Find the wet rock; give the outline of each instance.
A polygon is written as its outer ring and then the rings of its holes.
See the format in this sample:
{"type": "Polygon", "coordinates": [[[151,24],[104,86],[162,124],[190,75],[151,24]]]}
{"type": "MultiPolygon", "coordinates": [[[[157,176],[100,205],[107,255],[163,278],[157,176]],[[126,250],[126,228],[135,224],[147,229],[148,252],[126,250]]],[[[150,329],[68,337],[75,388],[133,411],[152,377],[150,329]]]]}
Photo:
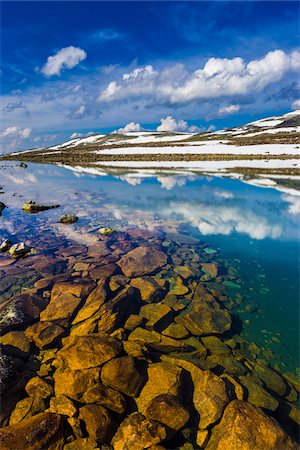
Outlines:
{"type": "Polygon", "coordinates": [[[206,336],[201,338],[202,341],[204,345],[210,352],[211,353],[215,355],[224,354],[230,354],[231,350],[221,339],[216,336],[206,336]]]}
{"type": "Polygon", "coordinates": [[[166,328],[162,331],[162,334],[169,337],[176,339],[182,339],[190,335],[189,334],[189,333],[184,326],[174,323],[172,323],[166,328]]]}
{"type": "Polygon", "coordinates": [[[5,353],[5,349],[1,345],[0,352],[0,394],[2,394],[6,393],[12,383],[14,383],[17,377],[18,373],[16,362],[12,357],[5,353]]]}
{"type": "Polygon", "coordinates": [[[6,208],[6,205],[2,202],[0,202],[0,217],[2,215],[2,211],[6,208]]]}
{"type": "Polygon", "coordinates": [[[218,265],[215,263],[202,263],[201,266],[202,270],[208,277],[208,279],[213,279],[217,277],[218,275],[218,265]]]}
{"type": "Polygon", "coordinates": [[[113,359],[112,359],[103,366],[101,373],[101,379],[103,383],[129,396],[136,397],[138,396],[146,381],[146,377],[145,366],[134,358],[129,356],[113,359]]]}
{"type": "Polygon", "coordinates": [[[50,412],[68,416],[68,417],[72,417],[77,414],[77,410],[72,401],[65,395],[59,395],[61,396],[53,397],[51,398],[50,403],[49,410],[50,412]]]}
{"type": "Polygon", "coordinates": [[[61,205],[52,205],[48,206],[42,205],[33,201],[28,201],[23,204],[22,209],[24,212],[31,213],[37,213],[41,211],[49,210],[50,209],[57,208],[61,205]]]}
{"type": "Polygon", "coordinates": [[[179,399],[181,395],[182,381],[182,369],[176,365],[164,362],[156,363],[149,366],[147,371],[148,379],[144,387],[141,392],[139,397],[136,401],[140,412],[144,414],[146,413],[148,407],[154,398],[160,395],[169,395],[179,399]]]}
{"type": "Polygon", "coordinates": [[[39,397],[43,399],[47,399],[53,395],[53,387],[41,378],[37,376],[32,378],[28,381],[28,382],[25,387],[25,390],[30,397],[39,397]]]}
{"type": "Polygon", "coordinates": [[[9,252],[10,256],[15,259],[21,258],[27,255],[32,250],[23,242],[12,245],[9,250],[9,252]]]}
{"type": "Polygon", "coordinates": [[[0,429],[0,447],[2,450],[23,449],[39,450],[50,447],[50,445],[54,445],[61,438],[62,430],[62,420],[60,415],[49,413],[41,413],[23,421],[19,424],[11,425],[4,427],[0,429]]]}
{"type": "Polygon", "coordinates": [[[106,335],[93,333],[93,334],[85,336],[70,336],[64,339],[62,349],[58,351],[56,356],[58,361],[62,368],[74,370],[85,369],[100,366],[111,359],[116,357],[120,352],[122,348],[121,342],[106,335]]]}
{"type": "MultiPolygon", "coordinates": [[[[83,434],[81,423],[79,419],[74,417],[68,417],[67,421],[71,427],[74,435],[77,439],[76,440],[76,443],[78,439],[79,440],[84,437],[84,432],[83,434]]],[[[83,448],[85,448],[84,445],[78,450],[80,450],[83,448]]],[[[95,441],[95,447],[93,448],[97,447],[97,445],[95,441]]],[[[73,441],[71,442],[75,442],[75,441],[73,441]]],[[[64,448],[65,450],[65,447],[64,448]]]]}
{"type": "Polygon", "coordinates": [[[30,326],[25,330],[25,334],[29,341],[33,341],[38,348],[44,349],[52,346],[56,344],[58,340],[64,336],[66,332],[65,328],[47,321],[38,322],[30,326]]]}
{"type": "Polygon", "coordinates": [[[193,272],[190,267],[186,266],[178,266],[174,268],[174,271],[179,275],[185,280],[186,280],[192,277],[193,276],[193,272]]]}
{"type": "Polygon", "coordinates": [[[140,277],[144,275],[151,274],[159,268],[166,264],[167,260],[167,255],[159,250],[154,248],[141,246],[134,249],[129,252],[120,259],[117,263],[126,277],[140,277]]]}
{"type": "Polygon", "coordinates": [[[117,230],[112,229],[108,227],[103,227],[98,230],[98,231],[101,235],[108,236],[112,235],[117,230]]]}
{"type": "Polygon", "coordinates": [[[28,167],[28,165],[24,163],[20,163],[20,165],[19,166],[24,169],[28,167]]]}
{"type": "Polygon", "coordinates": [[[63,450],[95,450],[99,449],[97,443],[94,439],[90,438],[78,438],[73,441],[69,443],[68,443],[64,446],[63,450]]]}
{"type": "Polygon", "coordinates": [[[197,432],[196,441],[197,445],[201,448],[204,448],[207,443],[209,436],[209,431],[207,430],[198,430],[197,432]]]}
{"type": "Polygon", "coordinates": [[[122,275],[115,275],[111,277],[109,281],[109,289],[113,292],[114,292],[125,286],[127,282],[128,281],[126,277],[122,275]]]}
{"type": "Polygon", "coordinates": [[[173,294],[171,295],[169,294],[164,298],[163,303],[164,303],[176,311],[180,311],[186,308],[190,302],[191,300],[188,298],[179,298],[175,295],[173,294]]]}
{"type": "Polygon", "coordinates": [[[167,435],[165,427],[155,420],[148,420],[141,414],[137,413],[133,413],[124,420],[119,427],[112,441],[112,443],[114,450],[143,450],[159,443],[166,439],[167,435]]]}
{"type": "Polygon", "coordinates": [[[221,309],[217,302],[215,301],[213,296],[207,292],[207,290],[202,286],[198,286],[194,297],[192,301],[185,310],[184,310],[175,318],[175,322],[185,326],[186,329],[196,336],[211,334],[220,334],[231,329],[231,315],[225,310],[221,309]]]}
{"type": "Polygon", "coordinates": [[[4,242],[3,240],[0,246],[0,251],[2,252],[6,252],[10,249],[13,244],[9,239],[5,239],[4,242]]]}
{"type": "Polygon", "coordinates": [[[221,378],[225,381],[229,397],[233,400],[233,399],[244,400],[245,396],[244,388],[242,387],[240,383],[237,382],[234,378],[227,374],[223,374],[219,377],[221,378]]]}
{"type": "Polygon", "coordinates": [[[54,285],[51,292],[51,300],[55,300],[63,294],[70,294],[82,299],[85,299],[89,294],[96,286],[93,282],[80,278],[73,281],[59,282],[54,285]]]}
{"type": "Polygon", "coordinates": [[[180,296],[183,295],[187,294],[189,292],[189,288],[184,284],[182,278],[178,277],[176,278],[171,278],[167,281],[169,281],[169,294],[172,295],[172,294],[180,296]]]}
{"type": "Polygon", "coordinates": [[[107,295],[105,287],[106,278],[100,279],[96,288],[91,291],[83,306],[79,311],[73,321],[72,325],[79,323],[91,317],[105,302],[107,295]]]}
{"type": "Polygon", "coordinates": [[[90,388],[83,394],[82,401],[84,403],[90,404],[93,403],[98,404],[120,414],[124,413],[126,406],[126,402],[122,394],[114,389],[99,383],[99,384],[95,385],[90,388]]]}
{"type": "Polygon", "coordinates": [[[34,397],[34,398],[30,397],[20,400],[16,405],[10,417],[9,425],[17,424],[39,413],[43,412],[46,408],[45,404],[42,398],[38,396],[34,397]]]}
{"type": "Polygon", "coordinates": [[[150,331],[139,327],[132,331],[128,338],[129,340],[134,341],[142,345],[162,351],[175,351],[187,349],[187,345],[184,343],[168,337],[161,334],[155,331],[150,331]]]}
{"type": "Polygon", "coordinates": [[[51,299],[47,307],[41,312],[40,317],[41,321],[51,322],[61,326],[67,326],[71,321],[78,308],[82,301],[80,297],[67,293],[66,293],[56,297],[51,296],[51,299]]]}
{"type": "Polygon", "coordinates": [[[65,214],[65,215],[61,217],[58,221],[59,223],[68,224],[72,224],[77,222],[78,221],[78,217],[72,214],[65,214]]]}
{"type": "Polygon", "coordinates": [[[21,326],[25,326],[26,324],[30,323],[38,318],[40,313],[40,308],[43,307],[43,303],[39,297],[34,294],[28,292],[23,294],[18,294],[18,295],[3,303],[0,307],[0,332],[3,333],[13,330],[21,326]]]}
{"type": "Polygon", "coordinates": [[[135,278],[131,280],[131,285],[139,290],[141,297],[141,299],[145,302],[150,303],[155,302],[159,300],[162,294],[162,290],[158,283],[152,278],[150,277],[138,277],[140,278],[135,278]]]}
{"type": "Polygon", "coordinates": [[[271,411],[275,411],[279,406],[279,402],[273,397],[261,386],[249,378],[245,376],[239,376],[240,383],[246,388],[247,401],[252,404],[271,411]]]}
{"type": "Polygon", "coordinates": [[[135,314],[131,314],[127,320],[124,326],[125,329],[129,331],[133,331],[136,328],[143,324],[144,320],[145,322],[144,318],[139,315],[135,314]]]}
{"type": "Polygon", "coordinates": [[[280,427],[276,421],[262,412],[260,408],[254,406],[244,401],[234,400],[227,407],[219,424],[212,429],[212,433],[207,445],[206,450],[239,450],[245,450],[262,449],[267,450],[292,449],[296,449],[291,440],[287,435],[280,427]]]}
{"type": "Polygon", "coordinates": [[[20,353],[22,353],[26,354],[30,352],[30,343],[23,331],[12,331],[5,334],[5,335],[0,338],[0,342],[1,344],[9,346],[10,348],[14,348],[20,351],[16,355],[20,353]]]}
{"type": "Polygon", "coordinates": [[[140,315],[146,319],[147,319],[147,326],[158,328],[158,330],[161,326],[163,330],[166,325],[170,324],[173,318],[173,313],[171,308],[166,305],[162,303],[156,303],[152,304],[143,305],[140,309],[140,315]]]}
{"type": "MultiPolygon", "coordinates": [[[[109,264],[99,266],[89,270],[89,274],[92,280],[97,281],[102,277],[107,278],[114,274],[118,269],[117,265],[113,263],[109,263],[109,264]]],[[[107,254],[109,251],[107,248],[106,250],[107,254]]]]}
{"type": "Polygon", "coordinates": [[[286,394],[287,390],[287,385],[279,374],[271,368],[261,364],[257,364],[255,367],[255,371],[259,378],[264,382],[268,389],[269,389],[274,392],[280,396],[284,396],[286,394]]]}
{"type": "Polygon", "coordinates": [[[217,421],[222,415],[224,409],[229,400],[227,393],[225,382],[219,377],[208,371],[203,371],[198,369],[192,377],[194,385],[193,401],[195,409],[200,413],[199,429],[203,430],[217,421]]]}
{"type": "Polygon", "coordinates": [[[146,410],[145,416],[150,419],[157,420],[171,429],[177,431],[184,427],[184,425],[188,422],[189,418],[189,414],[188,412],[175,397],[165,394],[161,394],[156,397],[151,401],[146,410]]]}
{"type": "Polygon", "coordinates": [[[147,354],[147,348],[133,341],[124,341],[123,343],[123,347],[125,352],[128,356],[132,356],[136,358],[143,359],[145,359],[145,357],[147,354]]]}
{"type": "Polygon", "coordinates": [[[56,370],[53,376],[54,378],[54,384],[55,396],[58,397],[61,395],[65,395],[74,400],[79,401],[81,400],[84,393],[91,387],[99,383],[100,375],[100,369],[96,368],[91,368],[93,369],[82,370],[60,371],[56,370]]]}
{"type": "Polygon", "coordinates": [[[105,443],[109,443],[114,433],[115,423],[106,409],[99,405],[92,404],[90,405],[86,405],[80,408],[79,413],[79,417],[85,424],[85,426],[90,438],[94,439],[98,444],[105,443]]]}

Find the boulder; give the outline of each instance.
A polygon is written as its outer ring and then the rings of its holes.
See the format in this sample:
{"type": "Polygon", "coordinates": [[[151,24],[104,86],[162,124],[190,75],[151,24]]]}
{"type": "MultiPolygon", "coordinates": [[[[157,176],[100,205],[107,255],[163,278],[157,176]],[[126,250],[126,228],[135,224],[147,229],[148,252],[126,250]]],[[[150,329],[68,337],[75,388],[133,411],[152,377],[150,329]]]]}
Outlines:
{"type": "Polygon", "coordinates": [[[114,422],[112,418],[106,409],[99,405],[93,404],[83,406],[79,410],[79,419],[83,421],[85,424],[86,429],[90,438],[94,439],[98,444],[106,443],[110,442],[114,433],[116,427],[114,422]]]}
{"type": "Polygon", "coordinates": [[[162,334],[166,336],[170,337],[174,339],[182,339],[187,337],[188,335],[189,337],[189,333],[184,326],[180,325],[181,324],[172,323],[166,328],[162,331],[162,334]]]}
{"type": "Polygon", "coordinates": [[[51,300],[55,300],[62,294],[70,294],[82,299],[85,299],[88,295],[95,287],[95,283],[79,278],[72,281],[66,281],[55,283],[52,289],[51,294],[51,300]]]}
{"type": "Polygon", "coordinates": [[[3,450],[22,449],[39,450],[49,448],[61,439],[62,429],[62,420],[60,415],[49,413],[40,413],[18,424],[6,426],[0,429],[0,448],[3,450]]]}
{"type": "Polygon", "coordinates": [[[0,247],[0,251],[2,252],[6,252],[10,249],[13,244],[9,239],[4,239],[1,244],[0,247]]]}
{"type": "Polygon", "coordinates": [[[158,283],[153,278],[145,276],[146,277],[133,278],[131,281],[131,285],[139,290],[142,302],[143,301],[149,303],[153,302],[158,301],[161,296],[162,292],[162,290],[158,283]]]}
{"type": "Polygon", "coordinates": [[[147,319],[147,325],[151,327],[158,328],[162,327],[163,330],[168,324],[170,324],[173,318],[173,313],[172,309],[168,306],[162,303],[155,303],[153,304],[149,304],[145,305],[140,308],[140,315],[146,319],[147,319]]]}
{"type": "Polygon", "coordinates": [[[0,343],[4,345],[11,346],[9,347],[14,348],[25,354],[29,353],[30,352],[30,348],[31,346],[29,341],[25,335],[23,331],[12,331],[5,334],[5,335],[0,338],[0,343]]]}
{"type": "Polygon", "coordinates": [[[147,347],[153,348],[162,351],[173,351],[184,350],[189,347],[184,343],[179,341],[163,335],[155,331],[146,330],[142,328],[138,327],[132,331],[128,338],[128,340],[136,342],[147,347]]]}
{"type": "Polygon", "coordinates": [[[144,364],[129,355],[124,357],[112,359],[103,366],[101,373],[101,379],[104,384],[109,386],[132,397],[137,397],[144,385],[146,380],[146,373],[144,364]]]}
{"type": "Polygon", "coordinates": [[[27,292],[26,293],[19,294],[7,301],[1,304],[0,309],[0,333],[2,334],[14,330],[19,327],[30,323],[39,318],[40,310],[44,306],[44,302],[35,294],[27,292]]]}
{"type": "Polygon", "coordinates": [[[10,356],[11,355],[6,354],[5,347],[1,346],[0,349],[0,394],[5,395],[11,385],[14,384],[18,375],[18,372],[16,360],[10,356]]]}
{"type": "Polygon", "coordinates": [[[215,263],[201,263],[201,267],[203,272],[207,275],[209,279],[213,279],[217,277],[218,275],[218,265],[215,263]]]}
{"type": "Polygon", "coordinates": [[[47,399],[53,395],[53,387],[41,378],[39,376],[35,376],[29,380],[25,387],[25,390],[30,397],[39,397],[43,399],[47,399]]]}
{"type": "Polygon", "coordinates": [[[280,396],[284,396],[286,394],[287,390],[287,385],[284,380],[279,373],[267,366],[261,364],[257,364],[256,366],[255,364],[255,372],[258,376],[265,384],[267,388],[274,392],[280,396]]]}
{"type": "Polygon", "coordinates": [[[124,325],[125,330],[132,331],[136,328],[140,326],[145,321],[144,318],[139,315],[135,314],[131,314],[126,321],[124,325]]]}
{"type": "Polygon", "coordinates": [[[48,210],[50,209],[57,208],[61,205],[52,205],[48,206],[39,204],[34,201],[30,200],[30,201],[25,202],[22,207],[22,210],[28,213],[36,213],[42,211],[48,210]]]}
{"type": "Polygon", "coordinates": [[[186,280],[192,277],[193,276],[193,272],[190,267],[186,266],[178,266],[174,268],[174,271],[179,275],[185,280],[186,280]]]}
{"type": "Polygon", "coordinates": [[[239,379],[240,383],[246,388],[247,393],[246,398],[248,402],[252,404],[271,411],[275,411],[279,406],[279,402],[261,386],[253,380],[246,376],[240,376],[239,379]]]}
{"type": "Polygon", "coordinates": [[[68,417],[72,417],[77,414],[77,410],[73,403],[67,396],[62,394],[56,397],[52,397],[50,401],[49,411],[53,413],[55,413],[68,416],[68,417]]]}
{"type": "Polygon", "coordinates": [[[104,334],[95,333],[87,336],[70,336],[64,339],[62,349],[57,352],[56,357],[62,369],[78,370],[82,369],[86,369],[99,366],[115,357],[120,353],[122,346],[121,342],[104,334]]]}
{"type": "Polygon", "coordinates": [[[94,439],[90,438],[77,438],[64,446],[63,450],[99,450],[97,442],[94,439]]]}
{"type": "Polygon", "coordinates": [[[80,297],[67,293],[62,293],[60,296],[56,297],[51,296],[51,299],[47,307],[41,312],[40,317],[40,321],[49,321],[61,326],[67,326],[71,322],[72,318],[77,310],[82,301],[80,297]]]}
{"type": "Polygon", "coordinates": [[[71,324],[74,325],[87,319],[91,317],[103,305],[105,301],[107,296],[105,288],[106,280],[105,278],[101,278],[98,283],[97,287],[91,291],[86,300],[84,304],[79,311],[71,324]]]}
{"type": "Polygon", "coordinates": [[[55,396],[58,397],[62,395],[66,395],[68,397],[77,401],[81,401],[84,393],[90,388],[95,385],[99,383],[100,375],[100,369],[96,368],[84,370],[80,370],[60,371],[56,370],[53,376],[54,378],[54,386],[55,396]]]}
{"type": "Polygon", "coordinates": [[[150,419],[157,420],[171,429],[177,431],[184,427],[184,425],[188,422],[189,418],[189,414],[187,410],[183,407],[176,397],[166,394],[162,394],[155,397],[149,404],[145,412],[145,416],[150,419]]]}
{"type": "Polygon", "coordinates": [[[46,408],[45,404],[42,398],[38,396],[34,397],[28,397],[21,400],[16,404],[15,408],[11,414],[9,424],[12,425],[19,423],[39,413],[43,412],[46,408]]]}
{"type": "Polygon", "coordinates": [[[77,222],[78,221],[78,217],[72,214],[65,214],[65,215],[61,217],[58,221],[59,223],[68,224],[72,224],[77,222]]]}
{"type": "Polygon", "coordinates": [[[213,428],[211,436],[205,449],[208,450],[245,450],[262,449],[264,450],[295,449],[298,447],[293,444],[291,440],[274,419],[268,416],[259,408],[243,401],[233,400],[227,407],[219,424],[213,428]]]}
{"type": "Polygon", "coordinates": [[[113,389],[100,383],[91,387],[84,393],[82,398],[82,402],[88,404],[93,403],[98,404],[107,408],[120,414],[124,413],[126,406],[126,402],[122,394],[114,389],[113,389]]]}
{"type": "Polygon", "coordinates": [[[19,243],[17,243],[13,245],[9,248],[9,253],[12,258],[16,259],[21,258],[25,256],[30,253],[31,249],[23,242],[19,243]]]}
{"type": "Polygon", "coordinates": [[[25,330],[25,334],[29,341],[33,341],[37,347],[42,349],[50,347],[56,343],[60,339],[64,336],[66,332],[65,328],[62,327],[51,322],[46,321],[44,322],[38,322],[30,326],[25,330]]]}
{"type": "Polygon", "coordinates": [[[117,263],[126,277],[140,277],[144,275],[150,274],[154,272],[161,267],[166,264],[167,260],[167,255],[159,250],[150,247],[142,246],[134,249],[129,252],[122,257],[117,263]]]}
{"type": "Polygon", "coordinates": [[[119,427],[112,441],[113,449],[116,450],[143,450],[152,447],[166,439],[167,435],[166,427],[155,420],[147,419],[141,414],[137,413],[133,413],[124,420],[119,427]]]}

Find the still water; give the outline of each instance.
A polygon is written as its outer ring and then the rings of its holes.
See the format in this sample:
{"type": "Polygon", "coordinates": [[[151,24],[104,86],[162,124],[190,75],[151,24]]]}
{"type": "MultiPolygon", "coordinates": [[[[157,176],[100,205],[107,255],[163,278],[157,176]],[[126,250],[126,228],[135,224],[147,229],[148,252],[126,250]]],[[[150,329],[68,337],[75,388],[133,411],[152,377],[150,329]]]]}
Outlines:
{"type": "MultiPolygon", "coordinates": [[[[198,239],[206,245],[207,252],[236,270],[236,280],[224,284],[228,305],[240,324],[242,337],[263,348],[271,363],[284,371],[298,372],[299,363],[299,236],[300,196],[267,188],[256,187],[237,180],[188,174],[158,174],[152,173],[147,175],[119,173],[101,176],[49,165],[29,164],[25,170],[13,162],[5,162],[0,169],[1,200],[7,206],[0,219],[1,238],[9,238],[14,242],[24,241],[39,254],[50,253],[67,241],[82,245],[92,245],[94,236],[99,227],[109,227],[122,231],[136,227],[162,230],[175,241],[181,236],[198,239]],[[60,204],[59,208],[28,215],[21,211],[22,204],[30,199],[43,204],[60,204]],[[65,213],[73,213],[79,217],[78,223],[67,226],[58,224],[57,220],[65,213]]],[[[5,283],[7,257],[0,255],[1,291],[7,299],[13,292],[12,287],[5,283]]],[[[35,282],[34,276],[28,283],[28,287],[35,282]]]]}

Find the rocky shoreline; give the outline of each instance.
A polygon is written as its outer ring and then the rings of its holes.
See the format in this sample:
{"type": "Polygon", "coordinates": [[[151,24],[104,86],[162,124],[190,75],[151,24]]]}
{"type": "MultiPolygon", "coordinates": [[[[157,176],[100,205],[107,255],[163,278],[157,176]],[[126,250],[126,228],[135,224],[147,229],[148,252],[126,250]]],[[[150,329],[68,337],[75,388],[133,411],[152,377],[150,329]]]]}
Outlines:
{"type": "Polygon", "coordinates": [[[53,254],[32,254],[16,261],[5,255],[0,259],[1,269],[6,274],[6,283],[2,288],[0,331],[1,354],[0,363],[2,401],[0,443],[1,449],[112,449],[117,450],[156,449],[261,450],[297,449],[299,380],[291,373],[281,373],[279,367],[271,367],[269,353],[240,337],[241,323],[231,310],[243,300],[238,295],[234,298],[226,296],[226,285],[239,282],[233,268],[204,243],[188,236],[138,228],[116,231],[102,228],[89,245],[58,245],[53,254]],[[18,272],[28,276],[20,291],[15,289],[14,280],[18,272]]]}

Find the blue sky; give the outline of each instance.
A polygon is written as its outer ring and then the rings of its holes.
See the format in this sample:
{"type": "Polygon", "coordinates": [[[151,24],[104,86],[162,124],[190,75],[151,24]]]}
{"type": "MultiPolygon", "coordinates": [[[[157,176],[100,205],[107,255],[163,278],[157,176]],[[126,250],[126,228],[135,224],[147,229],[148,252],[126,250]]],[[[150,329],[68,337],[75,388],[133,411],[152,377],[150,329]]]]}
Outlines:
{"type": "Polygon", "coordinates": [[[68,139],[73,133],[106,132],[121,128],[133,122],[127,129],[157,129],[190,131],[234,126],[269,115],[281,114],[299,106],[299,2],[274,1],[254,2],[250,1],[170,2],[7,2],[1,2],[2,40],[1,70],[2,84],[2,107],[1,150],[5,152],[23,148],[46,146],[68,139]]]}

